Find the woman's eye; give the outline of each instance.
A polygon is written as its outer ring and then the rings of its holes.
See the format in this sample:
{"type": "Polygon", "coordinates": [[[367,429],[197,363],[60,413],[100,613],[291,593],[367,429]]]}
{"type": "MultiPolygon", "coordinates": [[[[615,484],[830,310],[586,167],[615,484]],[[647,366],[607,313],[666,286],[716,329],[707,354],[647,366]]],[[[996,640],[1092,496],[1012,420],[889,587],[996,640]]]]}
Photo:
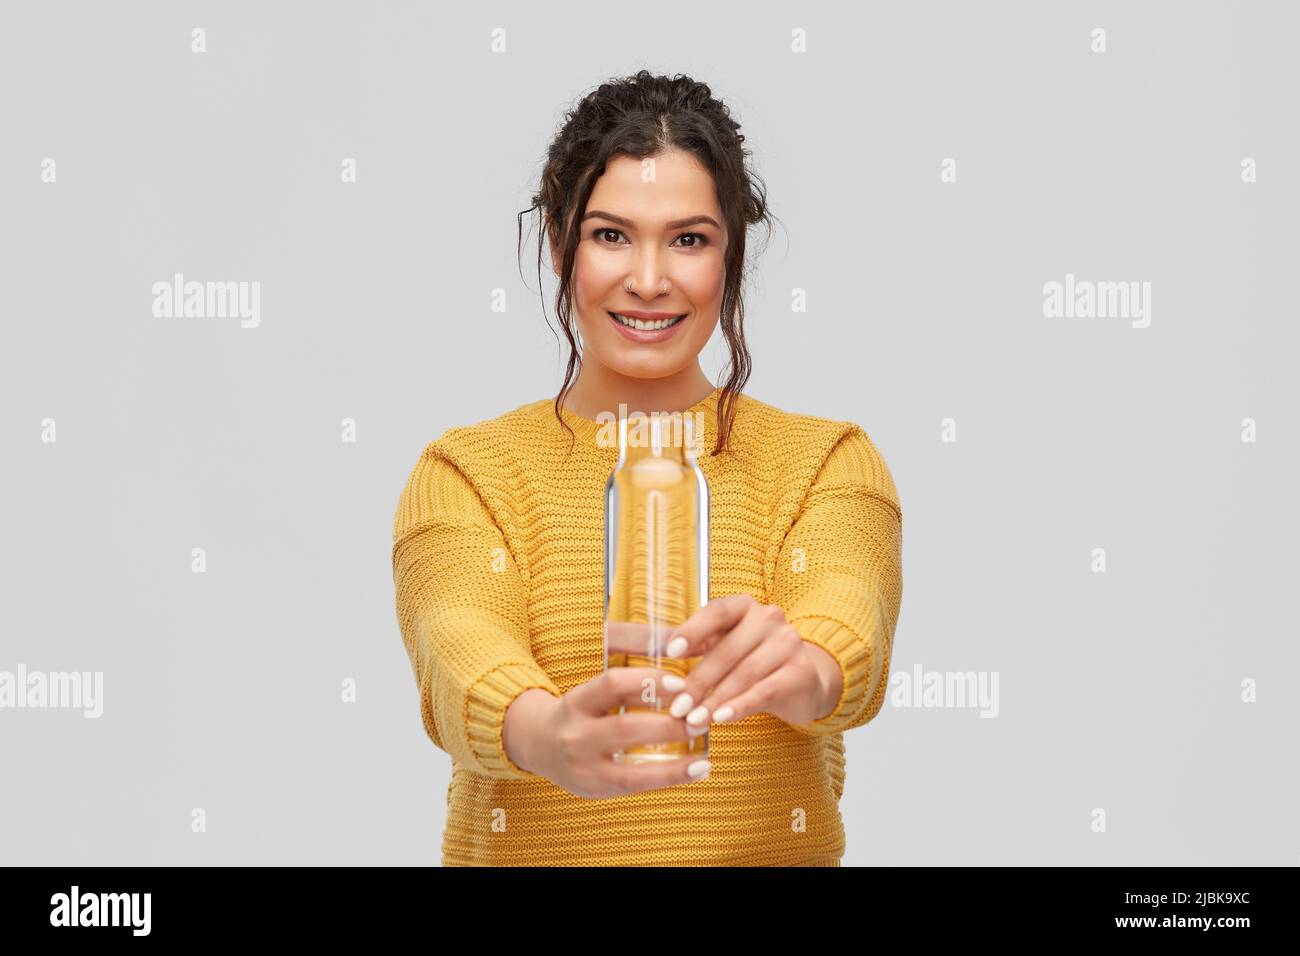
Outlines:
{"type": "MultiPolygon", "coordinates": [[[[612,239],[608,237],[620,237],[624,234],[620,230],[609,227],[599,227],[593,233],[593,237],[602,241],[617,243],[617,238],[612,239]]],[[[708,237],[699,233],[688,233],[681,236],[676,240],[691,239],[696,240],[688,244],[684,244],[682,248],[696,248],[708,244],[708,237]]]]}
{"type": "Polygon", "coordinates": [[[688,233],[678,238],[682,239],[691,238],[698,240],[685,247],[687,248],[695,248],[707,244],[708,238],[702,234],[696,233],[688,233]]]}

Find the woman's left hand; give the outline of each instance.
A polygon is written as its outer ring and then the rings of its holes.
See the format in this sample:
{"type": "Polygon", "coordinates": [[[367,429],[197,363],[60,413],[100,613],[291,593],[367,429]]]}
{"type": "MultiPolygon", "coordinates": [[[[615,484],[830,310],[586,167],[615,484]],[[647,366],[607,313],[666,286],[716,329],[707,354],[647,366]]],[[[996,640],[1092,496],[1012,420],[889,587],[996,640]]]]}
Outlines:
{"type": "Polygon", "coordinates": [[[837,660],[820,647],[804,640],[779,606],[762,604],[746,593],[714,598],[671,632],[665,651],[667,657],[679,659],[700,657],[685,678],[685,686],[675,697],[669,711],[674,716],[687,718],[688,730],[695,734],[704,733],[710,722],[721,723],[742,719],[758,712],[767,712],[791,724],[805,724],[829,715],[838,701],[842,690],[842,674],[837,660]]]}

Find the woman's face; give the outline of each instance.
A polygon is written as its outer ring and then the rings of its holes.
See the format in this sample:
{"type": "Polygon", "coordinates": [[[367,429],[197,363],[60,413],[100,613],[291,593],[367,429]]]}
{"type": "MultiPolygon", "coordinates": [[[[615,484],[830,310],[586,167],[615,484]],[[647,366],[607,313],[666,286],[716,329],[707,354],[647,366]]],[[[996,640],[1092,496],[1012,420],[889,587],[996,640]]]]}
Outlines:
{"type": "Polygon", "coordinates": [[[676,150],[642,160],[621,154],[610,158],[589,199],[579,232],[572,285],[574,308],[581,338],[583,363],[598,362],[615,373],[636,378],[662,378],[696,365],[719,320],[724,283],[724,254],[727,239],[712,177],[690,153],[676,150]],[[638,331],[622,327],[611,314],[627,312],[685,316],[667,331],[638,331]]]}

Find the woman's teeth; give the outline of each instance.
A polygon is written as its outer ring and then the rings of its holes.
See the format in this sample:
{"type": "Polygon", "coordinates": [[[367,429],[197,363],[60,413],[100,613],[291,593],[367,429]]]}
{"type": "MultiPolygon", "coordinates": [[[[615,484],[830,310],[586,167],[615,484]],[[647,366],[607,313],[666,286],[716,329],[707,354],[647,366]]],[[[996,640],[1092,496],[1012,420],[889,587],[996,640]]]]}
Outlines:
{"type": "Polygon", "coordinates": [[[676,324],[683,319],[684,315],[670,319],[649,321],[631,318],[615,313],[609,313],[619,322],[624,325],[638,330],[647,331],[659,330],[676,324]]]}

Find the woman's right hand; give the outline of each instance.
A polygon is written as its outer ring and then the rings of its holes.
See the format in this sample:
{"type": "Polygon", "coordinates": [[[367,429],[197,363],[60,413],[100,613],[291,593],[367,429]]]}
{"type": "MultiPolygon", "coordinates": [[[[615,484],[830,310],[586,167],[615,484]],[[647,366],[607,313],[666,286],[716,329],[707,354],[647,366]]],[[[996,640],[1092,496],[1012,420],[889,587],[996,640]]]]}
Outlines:
{"type": "Polygon", "coordinates": [[[623,714],[613,713],[620,707],[647,707],[646,694],[673,696],[661,683],[666,671],[644,667],[614,667],[556,697],[544,689],[534,688],[519,695],[507,710],[503,737],[509,758],[520,768],[543,777],[576,796],[592,799],[608,798],[692,782],[707,777],[708,761],[693,754],[670,760],[641,763],[615,762],[611,754],[635,745],[694,740],[684,719],[651,710],[629,710],[623,714]],[[692,777],[687,769],[696,764],[704,766],[701,775],[692,777]]]}

